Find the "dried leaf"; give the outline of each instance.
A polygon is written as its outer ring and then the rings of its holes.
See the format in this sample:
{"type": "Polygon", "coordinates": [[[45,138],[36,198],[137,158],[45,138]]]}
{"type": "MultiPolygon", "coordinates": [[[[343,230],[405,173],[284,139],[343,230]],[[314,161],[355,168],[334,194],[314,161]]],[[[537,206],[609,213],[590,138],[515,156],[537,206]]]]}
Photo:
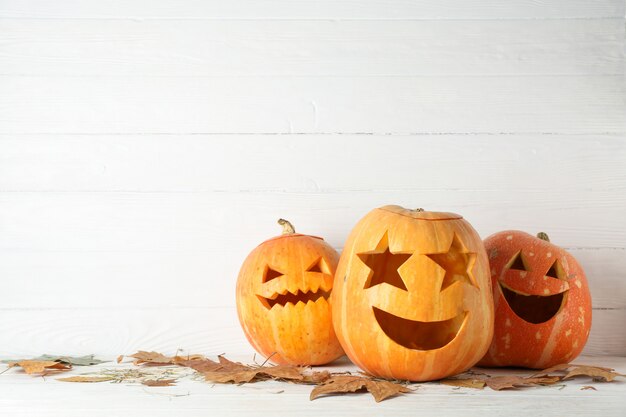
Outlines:
{"type": "Polygon", "coordinates": [[[255,370],[245,370],[241,371],[209,371],[203,373],[205,380],[213,382],[224,383],[232,382],[237,384],[250,382],[256,377],[259,372],[255,370]]]}
{"type": "Polygon", "coordinates": [[[111,381],[116,379],[110,376],[99,376],[93,375],[95,376],[75,376],[62,378],[58,378],[57,381],[67,382],[90,383],[96,383],[100,382],[111,381]]]}
{"type": "Polygon", "coordinates": [[[304,368],[284,365],[278,366],[251,366],[231,361],[223,356],[218,356],[219,363],[213,361],[209,359],[186,361],[180,361],[179,364],[183,364],[202,373],[207,381],[223,383],[233,382],[237,384],[269,379],[276,379],[294,381],[302,381],[306,378],[303,374],[304,368]]]}
{"type": "Polygon", "coordinates": [[[614,371],[614,369],[605,367],[585,365],[581,364],[571,364],[565,363],[563,364],[559,364],[543,370],[539,372],[532,375],[533,376],[545,376],[551,374],[549,373],[558,372],[564,373],[568,370],[572,368],[582,367],[587,368],[593,368],[605,371],[614,371]]]}
{"type": "Polygon", "coordinates": [[[178,360],[176,363],[177,365],[191,368],[201,373],[205,372],[212,371],[219,369],[221,365],[217,362],[213,361],[209,359],[203,359],[197,360],[178,360]]]}
{"type": "Polygon", "coordinates": [[[9,368],[16,367],[20,367],[28,374],[43,373],[49,371],[63,371],[71,369],[71,365],[59,362],[51,361],[25,360],[21,360],[23,361],[9,363],[9,368]]]}
{"type": "Polygon", "coordinates": [[[563,380],[573,378],[579,376],[585,376],[592,377],[594,381],[600,381],[609,382],[613,381],[615,377],[622,376],[626,376],[626,375],[615,372],[613,369],[583,365],[578,366],[574,365],[573,369],[570,370],[563,378],[563,380]]]}
{"type": "Polygon", "coordinates": [[[150,365],[168,365],[173,363],[174,358],[166,356],[160,353],[152,351],[139,351],[132,355],[127,355],[130,357],[135,358],[134,364],[137,365],[145,364],[150,365]]]}
{"type": "Polygon", "coordinates": [[[592,390],[597,391],[597,389],[593,386],[584,386],[579,389],[581,390],[592,390]]]}
{"type": "Polygon", "coordinates": [[[274,379],[295,380],[300,381],[304,379],[303,373],[304,368],[293,366],[280,365],[282,366],[266,366],[254,369],[259,370],[262,374],[266,375],[274,379]]]}
{"type": "Polygon", "coordinates": [[[207,371],[202,373],[207,381],[223,383],[233,382],[238,384],[270,379],[292,381],[304,381],[304,376],[296,371],[288,369],[274,369],[280,367],[260,367],[238,370],[229,370],[207,371]]]}
{"type": "Polygon", "coordinates": [[[234,362],[228,359],[221,355],[219,355],[218,358],[220,367],[218,368],[223,371],[239,371],[253,369],[252,366],[242,364],[238,362],[234,362]]]}
{"type": "Polygon", "coordinates": [[[116,360],[116,361],[118,364],[122,362],[124,358],[124,355],[119,355],[116,360]]]}
{"type": "Polygon", "coordinates": [[[543,385],[550,385],[560,381],[561,377],[556,376],[526,377],[514,376],[497,376],[485,380],[485,384],[493,390],[512,389],[520,387],[543,385]]]}
{"type": "Polygon", "coordinates": [[[376,402],[379,402],[387,398],[397,394],[411,392],[408,388],[403,385],[388,381],[374,380],[366,377],[356,376],[340,375],[332,377],[325,382],[314,388],[310,395],[310,400],[314,400],[320,396],[330,394],[336,394],[352,392],[356,392],[364,389],[368,391],[373,395],[376,402]]]}
{"type": "Polygon", "coordinates": [[[564,371],[571,367],[571,366],[572,365],[564,363],[566,364],[559,364],[552,366],[532,375],[534,377],[548,376],[550,374],[554,372],[564,371]]]}
{"type": "Polygon", "coordinates": [[[486,383],[484,380],[471,378],[464,379],[445,379],[438,381],[442,384],[451,386],[469,388],[478,389],[482,389],[485,387],[486,383]]]}
{"type": "Polygon", "coordinates": [[[180,356],[175,356],[173,357],[171,362],[174,364],[183,366],[185,366],[180,364],[186,362],[199,361],[206,360],[206,359],[203,355],[195,354],[194,355],[180,356]]]}
{"type": "Polygon", "coordinates": [[[300,381],[304,383],[319,384],[328,380],[331,376],[330,372],[326,371],[318,371],[307,374],[303,374],[303,379],[300,381]]]}
{"type": "Polygon", "coordinates": [[[174,386],[176,381],[175,379],[162,379],[160,380],[145,380],[141,383],[144,385],[152,387],[157,387],[174,386]]]}

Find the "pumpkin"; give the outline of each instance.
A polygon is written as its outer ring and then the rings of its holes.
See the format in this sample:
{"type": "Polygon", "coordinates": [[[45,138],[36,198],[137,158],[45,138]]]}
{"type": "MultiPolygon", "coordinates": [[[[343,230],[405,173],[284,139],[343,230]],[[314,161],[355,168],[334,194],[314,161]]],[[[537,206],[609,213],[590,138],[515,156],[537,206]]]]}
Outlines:
{"type": "Polygon", "coordinates": [[[344,354],[333,330],[329,298],[333,283],[333,277],[339,258],[338,253],[321,238],[296,233],[291,223],[281,219],[278,224],[283,225],[283,234],[262,243],[251,252],[243,263],[237,280],[236,299],[239,320],[247,338],[255,350],[275,363],[299,365],[318,365],[331,362],[344,354]]]}
{"type": "Polygon", "coordinates": [[[379,377],[417,381],[435,380],[467,370],[483,356],[490,343],[493,330],[493,303],[487,256],[480,238],[470,224],[458,214],[405,209],[394,205],[374,209],[358,222],[350,234],[339,262],[332,295],[334,328],[347,355],[354,363],[367,372],[379,377]]]}
{"type": "Polygon", "coordinates": [[[582,268],[573,256],[563,249],[551,243],[546,233],[541,233],[536,237],[521,231],[503,231],[488,237],[484,242],[490,260],[495,308],[495,327],[494,338],[487,354],[479,363],[484,366],[516,366],[532,368],[546,368],[557,364],[570,362],[581,353],[589,334],[591,323],[591,299],[585,275],[582,268]]]}

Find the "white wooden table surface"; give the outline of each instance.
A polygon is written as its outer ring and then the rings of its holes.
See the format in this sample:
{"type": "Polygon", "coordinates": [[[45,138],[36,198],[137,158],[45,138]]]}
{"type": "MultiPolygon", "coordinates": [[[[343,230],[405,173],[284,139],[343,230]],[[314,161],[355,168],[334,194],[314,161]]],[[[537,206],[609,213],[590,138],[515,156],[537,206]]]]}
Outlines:
{"type": "MultiPolygon", "coordinates": [[[[625,0],[202,0],[0,0],[0,358],[47,354],[114,356],[142,349],[174,352],[177,348],[214,355],[224,352],[248,361],[252,355],[238,325],[234,307],[234,286],[240,263],[254,246],[277,233],[276,218],[289,218],[299,231],[320,235],[340,251],[353,224],[370,209],[386,204],[459,212],[485,237],[500,230],[544,231],[579,259],[587,273],[593,300],[593,328],[582,360],[626,370],[626,171],[625,0]]],[[[457,390],[435,385],[422,385],[415,393],[378,404],[365,395],[308,400],[309,387],[291,386],[279,395],[275,382],[242,387],[205,385],[190,380],[172,388],[149,389],[140,386],[72,385],[8,372],[0,376],[0,416],[132,416],[249,414],[434,415],[626,415],[624,384],[596,384],[599,391],[582,391],[576,386],[505,392],[457,390]]]]}
{"type": "MultiPolygon", "coordinates": [[[[578,379],[558,385],[509,391],[478,390],[467,388],[456,388],[435,383],[413,384],[415,391],[376,403],[369,393],[362,393],[324,397],[309,402],[309,397],[312,387],[271,381],[240,385],[215,384],[184,378],[174,387],[147,387],[139,384],[99,383],[67,383],[54,380],[62,376],[34,377],[12,369],[0,376],[0,408],[5,416],[115,417],[120,416],[154,417],[165,416],[240,416],[263,415],[291,417],[305,415],[375,416],[385,415],[428,416],[529,416],[586,416],[623,417],[626,413],[626,380],[610,383],[599,383],[586,379],[578,379]],[[587,385],[594,386],[597,390],[580,390],[587,385]]],[[[626,373],[626,357],[581,357],[575,362],[594,365],[609,366],[626,373]]],[[[71,373],[62,373],[63,377],[92,371],[99,368],[130,368],[129,364],[106,363],[91,367],[75,367],[71,373]]],[[[325,368],[337,372],[346,370],[357,371],[356,367],[343,360],[339,364],[325,368]]],[[[491,375],[514,374],[515,370],[478,369],[491,375]]],[[[251,358],[236,355],[231,358],[250,363],[251,358]]]]}

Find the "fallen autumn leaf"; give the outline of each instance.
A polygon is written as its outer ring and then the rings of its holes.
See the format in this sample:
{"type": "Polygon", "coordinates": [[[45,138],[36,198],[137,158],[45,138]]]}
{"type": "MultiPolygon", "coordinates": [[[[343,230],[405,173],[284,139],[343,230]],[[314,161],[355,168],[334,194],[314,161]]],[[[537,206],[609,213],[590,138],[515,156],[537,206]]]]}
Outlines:
{"type": "Polygon", "coordinates": [[[160,387],[171,386],[175,385],[176,379],[162,379],[160,380],[145,380],[141,383],[144,385],[152,387],[160,387]]]}
{"type": "Polygon", "coordinates": [[[311,401],[323,395],[349,393],[365,389],[371,393],[377,403],[385,399],[398,394],[412,392],[406,386],[389,381],[380,380],[376,380],[366,377],[359,376],[339,375],[331,378],[314,388],[309,396],[311,401]]]}
{"type": "Polygon", "coordinates": [[[71,365],[64,363],[52,361],[24,360],[17,362],[12,362],[8,364],[9,368],[17,367],[21,367],[27,374],[31,374],[42,373],[49,371],[57,371],[55,372],[65,371],[71,369],[71,365]]]}
{"type": "Polygon", "coordinates": [[[442,384],[452,386],[477,389],[482,389],[486,386],[485,380],[470,378],[465,379],[445,379],[438,381],[442,384]]]}

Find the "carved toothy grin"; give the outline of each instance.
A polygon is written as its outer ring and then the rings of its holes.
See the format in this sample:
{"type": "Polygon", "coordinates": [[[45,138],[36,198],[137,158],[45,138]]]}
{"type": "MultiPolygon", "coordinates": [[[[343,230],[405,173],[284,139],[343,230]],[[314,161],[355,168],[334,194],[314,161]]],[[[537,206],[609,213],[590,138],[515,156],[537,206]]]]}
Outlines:
{"type": "Polygon", "coordinates": [[[546,296],[534,295],[529,295],[518,292],[506,286],[500,281],[500,288],[505,299],[511,309],[518,317],[527,322],[535,324],[543,323],[549,320],[556,315],[564,304],[567,297],[568,290],[560,293],[546,296]]]}
{"type": "Polygon", "coordinates": [[[417,321],[402,318],[375,307],[373,307],[375,318],[379,326],[388,337],[397,343],[409,349],[420,350],[432,350],[441,348],[447,345],[456,337],[467,318],[468,312],[463,312],[448,320],[427,322],[417,321]]]}
{"type": "Polygon", "coordinates": [[[310,290],[304,291],[298,290],[294,293],[287,290],[282,294],[276,293],[269,297],[265,297],[258,295],[257,296],[262,303],[266,308],[271,309],[276,305],[285,306],[290,303],[290,304],[295,305],[299,303],[317,302],[320,298],[327,300],[330,295],[330,291],[316,290],[317,291],[310,290]]]}

